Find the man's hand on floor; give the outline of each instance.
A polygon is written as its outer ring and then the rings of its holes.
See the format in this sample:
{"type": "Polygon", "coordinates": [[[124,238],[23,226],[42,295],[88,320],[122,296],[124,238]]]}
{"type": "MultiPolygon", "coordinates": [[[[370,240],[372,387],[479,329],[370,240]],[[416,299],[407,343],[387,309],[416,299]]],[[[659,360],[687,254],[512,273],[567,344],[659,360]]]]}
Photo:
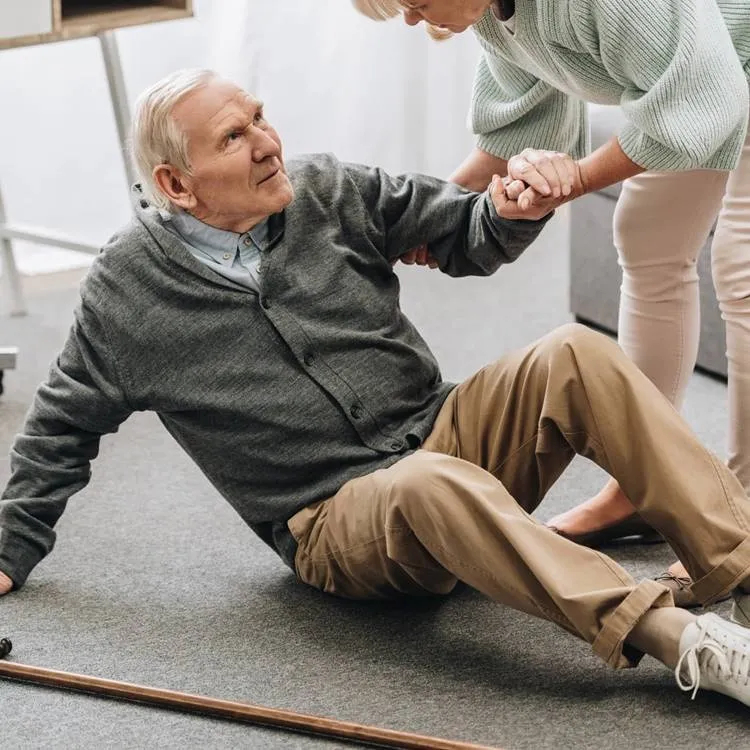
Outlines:
{"type": "Polygon", "coordinates": [[[1,596],[10,592],[13,586],[13,582],[8,576],[1,572],[0,573],[0,596],[1,596]]]}

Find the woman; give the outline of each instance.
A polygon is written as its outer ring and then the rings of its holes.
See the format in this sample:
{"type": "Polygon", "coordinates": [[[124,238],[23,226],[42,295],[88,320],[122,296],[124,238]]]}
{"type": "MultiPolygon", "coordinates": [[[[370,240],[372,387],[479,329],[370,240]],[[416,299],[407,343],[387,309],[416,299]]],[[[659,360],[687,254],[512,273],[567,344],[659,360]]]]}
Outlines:
{"type": "MultiPolygon", "coordinates": [[[[407,24],[429,23],[432,36],[441,37],[473,28],[483,50],[475,80],[471,118],[478,145],[451,178],[471,189],[483,189],[494,173],[506,174],[530,186],[518,200],[521,206],[552,190],[558,204],[578,196],[581,191],[563,192],[553,159],[539,149],[566,152],[578,157],[583,193],[627,179],[616,208],[614,234],[623,275],[619,332],[620,345],[679,409],[697,354],[699,331],[699,299],[696,258],[718,216],[712,248],[712,275],[727,333],[729,413],[729,465],[750,491],[750,140],[747,135],[750,64],[750,2],[746,0],[417,0],[353,0],[358,9],[372,18],[383,19],[402,13],[407,24]],[[628,121],[620,133],[588,156],[585,102],[620,105],[628,121]]],[[[613,480],[597,496],[549,522],[561,534],[590,545],[632,534],[650,532],[613,480]]],[[[677,562],[660,580],[674,590],[676,602],[686,607],[693,604],[687,571],[677,562]]]]}

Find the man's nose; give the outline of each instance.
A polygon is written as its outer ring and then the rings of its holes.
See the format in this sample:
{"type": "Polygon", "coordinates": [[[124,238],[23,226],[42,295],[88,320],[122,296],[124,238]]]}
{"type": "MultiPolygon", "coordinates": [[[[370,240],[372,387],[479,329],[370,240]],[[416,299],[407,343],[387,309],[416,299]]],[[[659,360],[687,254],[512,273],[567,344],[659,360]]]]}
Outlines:
{"type": "Polygon", "coordinates": [[[404,10],[403,15],[405,23],[410,26],[415,26],[420,23],[423,19],[420,13],[416,11],[412,10],[404,10]]]}
{"type": "Polygon", "coordinates": [[[255,141],[253,145],[253,161],[260,162],[270,157],[276,157],[280,158],[281,149],[279,143],[264,131],[261,130],[256,133],[255,141]]]}

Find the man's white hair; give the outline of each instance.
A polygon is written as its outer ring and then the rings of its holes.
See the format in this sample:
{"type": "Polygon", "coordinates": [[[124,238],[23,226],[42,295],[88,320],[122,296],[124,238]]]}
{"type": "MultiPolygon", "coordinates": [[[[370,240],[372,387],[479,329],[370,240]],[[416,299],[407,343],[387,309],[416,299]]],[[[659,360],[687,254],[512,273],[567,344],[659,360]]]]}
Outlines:
{"type": "MultiPolygon", "coordinates": [[[[390,19],[400,14],[406,6],[399,0],[352,0],[354,7],[364,15],[375,20],[381,21],[390,19]]],[[[452,32],[427,23],[427,28],[428,32],[432,38],[439,41],[444,40],[452,36],[452,32]]]]}
{"type": "Polygon", "coordinates": [[[183,69],[164,77],[141,94],[136,101],[131,134],[131,153],[146,197],[156,208],[168,210],[172,208],[172,203],[153,180],[153,169],[160,164],[169,164],[190,175],[187,137],[174,120],[173,110],[177,103],[190,93],[203,87],[218,76],[214,71],[203,69],[183,69]]]}

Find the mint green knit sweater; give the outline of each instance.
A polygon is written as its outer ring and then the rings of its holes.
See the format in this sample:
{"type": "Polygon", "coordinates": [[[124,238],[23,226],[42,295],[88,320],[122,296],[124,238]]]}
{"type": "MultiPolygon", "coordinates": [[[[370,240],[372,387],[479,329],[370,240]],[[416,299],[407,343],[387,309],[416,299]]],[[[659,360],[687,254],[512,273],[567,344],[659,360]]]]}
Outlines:
{"type": "Polygon", "coordinates": [[[483,49],[475,81],[471,112],[471,127],[478,136],[478,148],[505,159],[528,147],[565,151],[578,158],[589,150],[585,102],[620,105],[628,121],[619,134],[620,145],[631,160],[649,170],[680,170],[696,168],[733,169],[739,158],[748,122],[748,79],[750,75],[750,0],[516,0],[515,32],[511,32],[490,9],[473,27],[483,49]]]}

